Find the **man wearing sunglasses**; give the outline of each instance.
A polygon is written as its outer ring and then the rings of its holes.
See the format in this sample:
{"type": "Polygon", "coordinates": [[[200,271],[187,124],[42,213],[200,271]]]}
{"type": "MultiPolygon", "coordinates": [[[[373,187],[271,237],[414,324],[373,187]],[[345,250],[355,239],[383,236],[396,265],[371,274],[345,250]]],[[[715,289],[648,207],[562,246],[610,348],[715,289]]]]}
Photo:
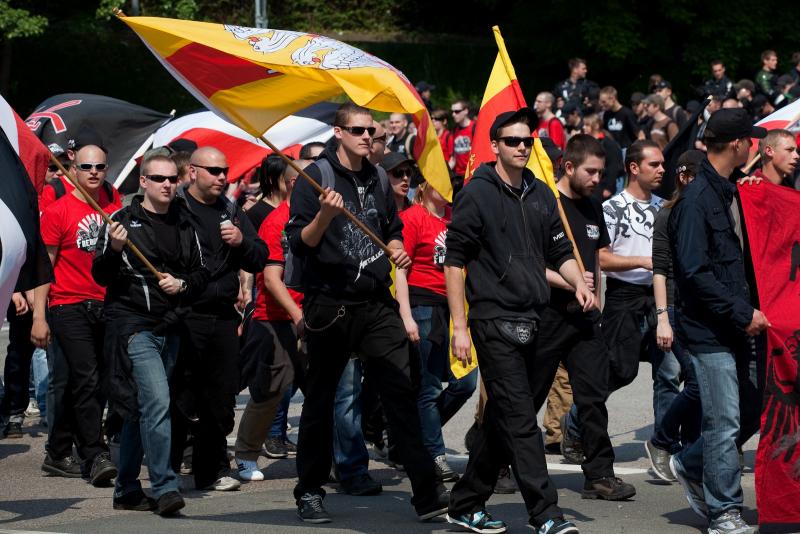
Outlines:
{"type": "Polygon", "coordinates": [[[335,114],[334,133],[337,143],[328,145],[318,161],[305,169],[310,177],[321,184],[323,175],[322,166],[331,166],[335,186],[321,195],[305,180],[298,180],[292,193],[289,222],[286,229],[290,250],[302,263],[304,299],[303,306],[309,361],[297,454],[298,483],[294,491],[300,520],[313,523],[326,523],[332,520],[322,505],[333,453],[333,401],[343,370],[354,352],[365,360],[366,372],[380,389],[389,424],[413,488],[412,502],[421,521],[445,514],[448,497],[445,488],[437,483],[434,463],[422,444],[421,429],[410,372],[408,339],[390,292],[390,259],[400,268],[408,268],[410,261],[402,245],[402,226],[391,192],[382,186],[377,169],[368,160],[375,130],[369,110],[347,102],[335,114]],[[346,207],[388,245],[392,253],[390,258],[360,230],[341,213],[346,207]]]}
{"type": "Polygon", "coordinates": [[[596,297],[587,286],[573,256],[570,241],[566,238],[553,193],[526,168],[534,140],[531,133],[539,119],[529,107],[500,114],[490,128],[491,147],[498,160],[479,167],[457,198],[447,236],[445,267],[447,293],[453,326],[451,342],[454,355],[465,363],[471,360],[471,345],[474,340],[488,398],[483,422],[472,446],[466,473],[453,488],[447,520],[476,533],[505,533],[505,523],[491,518],[484,506],[492,494],[501,469],[510,465],[528,510],[530,526],[540,534],[578,533],[578,528],[563,518],[555,486],[548,475],[541,432],[536,419],[535,398],[545,398],[552,382],[541,371],[544,364],[537,353],[536,340],[540,315],[551,297],[546,277],[546,264],[550,265],[574,288],[574,295],[583,312],[596,307],[596,297]],[[469,325],[464,312],[465,286],[469,310],[469,325]]]}
{"type": "Polygon", "coordinates": [[[156,155],[144,161],[139,184],[144,194],[134,196],[130,204],[112,215],[113,224],[103,224],[91,270],[95,282],[107,288],[105,310],[108,321],[105,342],[109,378],[109,396],[116,414],[123,419],[120,435],[119,472],[115,484],[113,507],[120,510],[155,511],[163,516],[170,515],[185,506],[179,491],[179,480],[171,465],[170,378],[175,367],[179,341],[178,327],[192,299],[203,291],[209,276],[204,265],[196,234],[183,202],[175,199],[178,177],[177,167],[166,155],[156,155]],[[152,498],[145,495],[138,480],[143,456],[147,462],[152,498]],[[159,278],[126,246],[128,237],[159,273],[159,278]]]}
{"type": "MultiPolygon", "coordinates": [[[[55,280],[52,284],[43,286],[36,291],[31,339],[37,347],[47,347],[52,334],[61,350],[51,354],[59,362],[54,362],[52,382],[64,385],[63,398],[53,409],[47,451],[42,470],[56,476],[81,477],[81,469],[72,458],[73,436],[80,457],[84,462],[83,472],[89,474],[91,483],[97,486],[104,486],[117,475],[102,435],[102,422],[104,402],[101,392],[100,370],[104,355],[102,351],[106,323],[103,302],[106,291],[91,278],[91,266],[103,219],[76,189],[45,208],[42,215],[41,234],[54,268],[55,280]]],[[[86,145],[75,151],[75,175],[78,182],[106,213],[112,213],[120,207],[119,200],[111,201],[101,194],[106,178],[106,153],[100,145],[86,145]]]]}
{"type": "Polygon", "coordinates": [[[471,120],[470,115],[470,108],[467,100],[458,100],[451,105],[451,116],[453,119],[454,128],[453,133],[453,155],[450,161],[450,166],[459,179],[461,181],[466,170],[472,145],[472,141],[475,131],[475,121],[471,120]]]}
{"type": "Polygon", "coordinates": [[[194,436],[192,468],[196,488],[221,491],[237,490],[240,482],[230,476],[226,437],[234,428],[235,398],[239,391],[239,347],[238,328],[241,318],[236,308],[242,289],[238,271],[256,273],[263,270],[267,261],[267,247],[242,209],[224,195],[228,182],[228,165],[225,155],[213,146],[197,148],[190,158],[190,185],[179,188],[178,195],[185,200],[199,238],[206,266],[210,273],[210,280],[192,306],[192,312],[187,318],[188,334],[182,342],[181,360],[188,368],[177,380],[178,397],[182,400],[177,404],[183,416],[173,421],[175,457],[181,456],[190,419],[198,419],[191,427],[194,436]]]}

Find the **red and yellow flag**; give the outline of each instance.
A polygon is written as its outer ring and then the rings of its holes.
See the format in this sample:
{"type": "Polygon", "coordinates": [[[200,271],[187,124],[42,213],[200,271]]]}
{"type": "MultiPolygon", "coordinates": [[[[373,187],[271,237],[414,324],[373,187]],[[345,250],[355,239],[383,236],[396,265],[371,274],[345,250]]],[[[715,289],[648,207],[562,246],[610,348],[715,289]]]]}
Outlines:
{"type": "MultiPolygon", "coordinates": [[[[469,180],[474,172],[482,163],[494,161],[496,157],[492,151],[489,136],[490,127],[499,114],[509,111],[514,111],[527,106],[516,76],[515,71],[507,52],[499,27],[494,26],[493,30],[498,48],[498,53],[486,88],[477,119],[470,157],[465,175],[465,183],[469,180]]],[[[552,164],[537,136],[528,166],[536,177],[546,182],[558,197],[552,164]]],[[[531,125],[531,130],[535,132],[537,125],[531,125]]]]}
{"type": "Polygon", "coordinates": [[[376,110],[412,114],[418,131],[413,150],[423,176],[445,198],[452,199],[452,187],[441,147],[424,104],[409,80],[398,70],[383,60],[349,45],[324,36],[294,31],[255,28],[153,17],[119,17],[133,29],[172,75],[190,92],[210,109],[225,117],[255,137],[260,137],[270,126],[296,111],[344,93],[356,104],[376,110]]]}

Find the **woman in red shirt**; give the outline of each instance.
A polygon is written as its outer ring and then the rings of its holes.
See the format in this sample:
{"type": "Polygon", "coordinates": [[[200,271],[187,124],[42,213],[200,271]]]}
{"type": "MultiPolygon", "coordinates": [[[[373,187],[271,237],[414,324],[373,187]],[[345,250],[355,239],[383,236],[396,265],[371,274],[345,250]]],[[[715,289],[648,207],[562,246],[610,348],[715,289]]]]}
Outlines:
{"type": "Polygon", "coordinates": [[[413,265],[406,271],[398,269],[396,276],[396,294],[402,319],[412,344],[417,348],[421,361],[422,374],[418,401],[424,444],[436,463],[437,474],[441,480],[454,481],[459,477],[447,464],[441,428],[464,404],[474,392],[478,374],[474,372],[458,381],[449,370],[449,315],[443,266],[446,251],[445,242],[447,227],[451,214],[447,201],[425,181],[417,190],[413,205],[402,213],[404,245],[413,265]],[[442,382],[448,382],[447,389],[442,389],[442,382]]]}

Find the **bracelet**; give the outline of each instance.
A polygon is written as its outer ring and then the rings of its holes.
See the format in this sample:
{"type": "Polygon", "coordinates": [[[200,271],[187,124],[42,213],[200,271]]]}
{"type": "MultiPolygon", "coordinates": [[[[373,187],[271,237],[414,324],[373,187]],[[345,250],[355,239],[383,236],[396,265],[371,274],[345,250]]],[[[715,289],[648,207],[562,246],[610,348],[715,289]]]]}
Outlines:
{"type": "Polygon", "coordinates": [[[656,308],[656,315],[659,315],[663,313],[665,313],[669,310],[666,308],[656,308]]]}

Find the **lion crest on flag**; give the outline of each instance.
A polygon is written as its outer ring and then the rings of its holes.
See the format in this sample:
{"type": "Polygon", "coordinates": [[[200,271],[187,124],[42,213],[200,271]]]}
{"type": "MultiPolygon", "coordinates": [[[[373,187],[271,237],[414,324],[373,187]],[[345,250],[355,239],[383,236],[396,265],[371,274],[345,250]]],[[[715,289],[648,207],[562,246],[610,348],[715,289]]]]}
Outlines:
{"type": "Polygon", "coordinates": [[[337,70],[367,67],[389,68],[395,70],[392,66],[376,57],[339,41],[323,36],[292,31],[245,27],[232,25],[224,25],[224,29],[232,34],[236,39],[247,41],[252,47],[254,51],[266,54],[276,53],[287,48],[300,39],[309,39],[306,43],[291,54],[291,58],[294,63],[301,66],[315,66],[324,70],[337,70]]]}

